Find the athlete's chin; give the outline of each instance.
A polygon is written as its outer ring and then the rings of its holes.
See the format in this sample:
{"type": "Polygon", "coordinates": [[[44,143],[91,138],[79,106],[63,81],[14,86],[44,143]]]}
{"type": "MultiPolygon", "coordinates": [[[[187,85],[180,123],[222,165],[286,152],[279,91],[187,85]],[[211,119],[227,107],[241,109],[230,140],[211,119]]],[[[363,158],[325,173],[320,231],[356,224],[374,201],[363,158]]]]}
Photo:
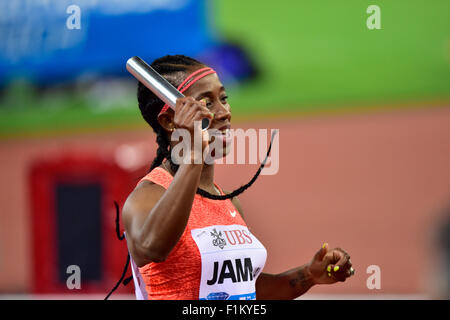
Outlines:
{"type": "Polygon", "coordinates": [[[215,162],[220,160],[226,158],[230,151],[230,149],[228,148],[223,148],[219,149],[213,149],[209,154],[205,156],[204,161],[205,164],[210,165],[214,164],[215,162]]]}

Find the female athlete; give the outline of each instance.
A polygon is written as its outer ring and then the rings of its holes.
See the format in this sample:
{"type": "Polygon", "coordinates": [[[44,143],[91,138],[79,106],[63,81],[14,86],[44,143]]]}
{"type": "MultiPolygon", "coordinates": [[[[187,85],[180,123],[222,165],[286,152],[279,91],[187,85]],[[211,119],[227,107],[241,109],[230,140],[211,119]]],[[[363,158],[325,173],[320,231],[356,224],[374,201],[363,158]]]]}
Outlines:
{"type": "Polygon", "coordinates": [[[326,243],[322,245],[309,262],[301,266],[279,274],[263,273],[267,252],[263,245],[247,227],[237,195],[241,193],[255,181],[260,169],[250,183],[230,193],[222,190],[214,181],[214,165],[195,160],[201,159],[212,138],[196,124],[204,118],[210,118],[210,128],[217,129],[214,138],[222,141],[225,155],[230,141],[227,131],[230,127],[231,113],[225,90],[215,71],[196,60],[182,55],[173,55],[157,59],[150,65],[184,94],[185,98],[178,98],[174,112],[139,82],[138,89],[138,102],[143,118],[154,129],[158,146],[157,153],[149,172],[137,185],[124,204],[122,218],[125,229],[128,249],[131,256],[135,285],[142,289],[137,297],[151,299],[294,299],[305,293],[314,285],[335,283],[344,281],[354,273],[349,255],[340,248],[330,249],[326,243]],[[191,162],[175,164],[170,153],[178,142],[172,141],[171,136],[177,128],[187,130],[191,135],[198,134],[203,137],[201,150],[195,148],[193,142],[191,149],[182,155],[190,158],[191,162]]]}

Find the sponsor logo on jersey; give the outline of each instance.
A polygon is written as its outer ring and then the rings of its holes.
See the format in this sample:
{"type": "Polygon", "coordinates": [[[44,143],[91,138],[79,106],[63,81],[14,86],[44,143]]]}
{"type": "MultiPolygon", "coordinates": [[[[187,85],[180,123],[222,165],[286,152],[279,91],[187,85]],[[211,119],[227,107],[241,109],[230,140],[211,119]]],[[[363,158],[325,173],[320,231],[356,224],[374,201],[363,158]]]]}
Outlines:
{"type": "Polygon", "coordinates": [[[213,232],[210,232],[210,233],[214,238],[212,242],[214,246],[218,246],[221,249],[223,249],[226,244],[227,244],[225,240],[222,237],[222,233],[221,231],[217,232],[217,231],[214,227],[213,232]]]}
{"type": "Polygon", "coordinates": [[[247,230],[243,229],[241,230],[237,229],[235,230],[231,230],[225,231],[224,229],[224,233],[228,242],[230,245],[234,245],[251,244],[253,241],[249,234],[247,230]]]}

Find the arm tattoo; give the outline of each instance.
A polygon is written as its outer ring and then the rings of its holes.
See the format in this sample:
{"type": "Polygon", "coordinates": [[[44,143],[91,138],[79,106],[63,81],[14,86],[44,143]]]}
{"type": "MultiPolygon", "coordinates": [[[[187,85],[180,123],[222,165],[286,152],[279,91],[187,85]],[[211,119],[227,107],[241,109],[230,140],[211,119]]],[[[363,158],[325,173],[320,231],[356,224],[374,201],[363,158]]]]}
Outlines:
{"type": "Polygon", "coordinates": [[[289,280],[289,283],[292,288],[298,288],[301,292],[305,292],[313,285],[312,281],[311,276],[306,274],[305,269],[306,268],[302,267],[295,273],[295,277],[289,280]]]}

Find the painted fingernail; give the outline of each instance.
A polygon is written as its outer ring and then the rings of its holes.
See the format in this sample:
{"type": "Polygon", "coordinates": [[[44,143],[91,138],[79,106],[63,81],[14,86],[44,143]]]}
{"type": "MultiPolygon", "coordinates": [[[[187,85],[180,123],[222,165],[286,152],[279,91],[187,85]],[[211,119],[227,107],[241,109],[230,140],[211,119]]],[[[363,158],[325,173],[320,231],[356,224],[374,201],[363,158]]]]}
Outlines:
{"type": "Polygon", "coordinates": [[[331,272],[331,266],[328,266],[327,269],[328,272],[331,272]]]}
{"type": "Polygon", "coordinates": [[[331,277],[331,273],[328,273],[328,277],[331,277]]]}
{"type": "Polygon", "coordinates": [[[333,270],[335,272],[337,272],[339,270],[339,266],[335,266],[333,270]]]}
{"type": "Polygon", "coordinates": [[[329,244],[325,242],[322,246],[322,248],[326,248],[328,245],[329,244]]]}

